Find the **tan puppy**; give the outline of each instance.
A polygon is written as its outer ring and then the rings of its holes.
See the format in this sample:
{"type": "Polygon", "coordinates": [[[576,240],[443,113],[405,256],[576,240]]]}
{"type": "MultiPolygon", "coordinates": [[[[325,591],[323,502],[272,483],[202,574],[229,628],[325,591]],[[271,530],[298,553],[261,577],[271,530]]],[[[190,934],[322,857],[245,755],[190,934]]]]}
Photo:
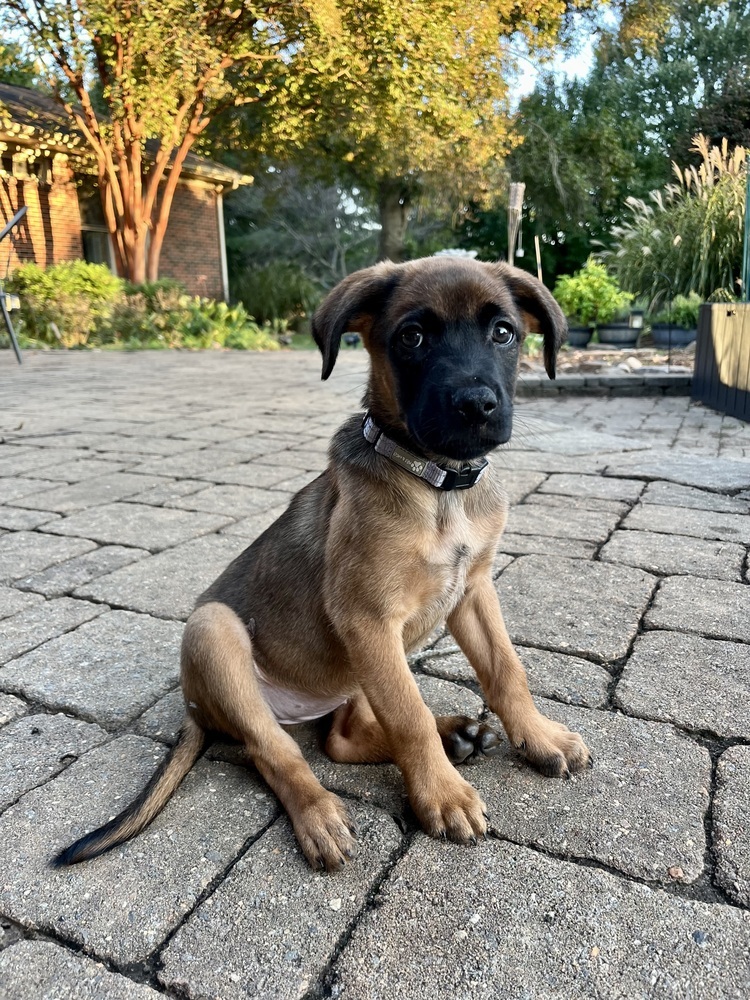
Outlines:
{"type": "Polygon", "coordinates": [[[589,766],[589,752],[580,737],[540,714],[531,700],[524,672],[506,632],[490,572],[508,509],[498,474],[484,457],[511,436],[513,396],[522,340],[528,328],[543,332],[547,372],[554,377],[556,351],[565,333],[565,319],[547,290],[528,274],[508,266],[451,258],[430,258],[399,265],[383,263],[349,276],[331,292],[314,317],[312,330],[323,354],[323,379],[332,371],[344,331],[358,330],[371,357],[365,423],[361,414],[347,420],[332,439],[328,469],[295,496],[286,512],[241,555],[199,599],[184,632],[181,675],[187,714],[176,746],[137,801],[108,824],[64,850],[55,861],[64,865],[90,858],[135,835],[156,816],[216,732],[238,739],[287,810],[303,852],[314,867],[338,868],[353,854],[355,834],[342,801],[319,784],[295,742],[280,725],[335,712],[325,750],[340,762],[394,761],[401,769],[414,812],[427,833],[466,843],[487,832],[485,806],[452,763],[496,750],[496,734],[466,717],[434,717],[424,704],[405,657],[444,620],[476,671],[490,709],[500,717],[510,740],[543,773],[559,777],[589,766]]]}

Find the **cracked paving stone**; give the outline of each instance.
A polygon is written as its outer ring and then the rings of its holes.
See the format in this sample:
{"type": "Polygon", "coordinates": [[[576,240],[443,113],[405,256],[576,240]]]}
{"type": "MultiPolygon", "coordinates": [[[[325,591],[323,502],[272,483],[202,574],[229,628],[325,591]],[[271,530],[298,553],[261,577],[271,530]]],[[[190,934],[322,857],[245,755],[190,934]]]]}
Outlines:
{"type": "MultiPolygon", "coordinates": [[[[496,474],[510,505],[517,505],[542,484],[547,477],[545,473],[531,470],[516,470],[512,472],[505,472],[500,463],[500,471],[496,474]]],[[[492,465],[498,465],[494,460],[492,465]]]]}
{"type": "Polygon", "coordinates": [[[40,603],[43,599],[41,595],[26,593],[10,587],[0,585],[0,620],[14,615],[21,611],[31,607],[40,603]]]}
{"type": "Polygon", "coordinates": [[[750,746],[735,746],[724,752],[719,760],[717,771],[717,787],[714,805],[713,847],[717,862],[716,881],[737,904],[750,907],[750,746]]]}
{"type": "MultiPolygon", "coordinates": [[[[501,837],[539,847],[554,854],[597,861],[631,876],[666,883],[673,881],[670,869],[681,869],[680,881],[691,883],[703,873],[705,845],[704,815],[707,808],[711,769],[709,753],[665,724],[632,719],[614,713],[563,706],[555,702],[540,700],[537,707],[546,715],[581,734],[594,758],[594,768],[567,780],[545,777],[534,771],[521,754],[504,741],[498,754],[469,776],[487,804],[493,830],[501,837]]],[[[494,716],[487,722],[500,725],[494,716]]]]}
{"type": "Polygon", "coordinates": [[[181,927],[164,952],[160,981],[168,987],[184,990],[189,998],[236,1000],[252,996],[273,997],[277,1000],[297,1000],[314,987],[343,936],[363,907],[368,896],[402,844],[401,834],[390,816],[359,805],[349,806],[358,828],[358,854],[343,871],[329,877],[312,871],[298,848],[288,820],[284,817],[255,843],[218,888],[181,927]]]}
{"type": "Polygon", "coordinates": [[[0,726],[4,726],[11,721],[28,713],[29,709],[28,705],[22,700],[12,695],[0,694],[0,726]]]}
{"type": "Polygon", "coordinates": [[[736,581],[740,580],[746,549],[741,545],[724,541],[712,541],[680,534],[664,534],[648,531],[620,530],[615,532],[599,553],[602,561],[639,567],[649,572],[665,575],[689,575],[736,581]]]}
{"type": "MultiPolygon", "coordinates": [[[[42,477],[57,480],[53,485],[60,487],[60,481],[71,483],[75,483],[121,471],[123,465],[98,457],[96,458],[83,458],[74,462],[68,462],[46,468],[38,474],[42,477]]],[[[37,489],[44,489],[43,485],[39,485],[37,489]]]]}
{"type": "Polygon", "coordinates": [[[3,1000],[105,1000],[160,1000],[164,995],[146,986],[109,971],[102,965],[49,941],[29,940],[19,942],[0,953],[0,979],[3,984],[3,1000]]]}
{"type": "Polygon", "coordinates": [[[205,482],[195,479],[185,479],[181,480],[168,480],[161,485],[154,486],[140,493],[128,497],[128,502],[147,504],[155,506],[160,506],[170,501],[205,489],[205,482]]]}
{"type": "Polygon", "coordinates": [[[695,635],[662,631],[648,631],[637,638],[633,651],[625,667],[616,689],[616,702],[628,714],[672,723],[684,728],[713,734],[722,738],[750,739],[750,647],[731,642],[707,639],[695,635]]]}
{"type": "MultiPolygon", "coordinates": [[[[515,647],[526,670],[530,690],[533,695],[547,697],[569,704],[590,707],[602,707],[606,704],[611,676],[604,668],[581,658],[532,647],[515,647]]],[[[460,650],[436,655],[429,651],[416,660],[417,668],[425,674],[453,681],[478,683],[474,671],[465,655],[460,650]]],[[[449,636],[449,643],[456,642],[449,636]]]]}
{"type": "Polygon", "coordinates": [[[614,661],[626,655],[657,581],[655,577],[636,569],[575,559],[557,558],[551,573],[549,558],[538,555],[519,557],[495,582],[506,624],[512,640],[527,646],[541,646],[565,653],[582,656],[604,663],[614,661]]]}
{"type": "Polygon", "coordinates": [[[240,520],[222,529],[220,535],[240,535],[246,538],[248,545],[280,517],[287,508],[287,504],[284,504],[266,509],[251,516],[240,520]]]}
{"type": "Polygon", "coordinates": [[[50,869],[49,860],[57,851],[111,817],[138,795],[166,750],[141,737],[127,736],[91,751],[46,786],[29,792],[0,816],[0,907],[3,913],[27,927],[56,934],[98,957],[121,965],[145,959],[189,913],[201,894],[238,854],[248,838],[261,832],[279,811],[273,796],[248,771],[223,763],[199,761],[154,823],[137,837],[92,861],[61,869],[50,869]]]}
{"type": "MultiPolygon", "coordinates": [[[[200,475],[204,480],[218,484],[237,485],[266,488],[277,485],[283,481],[291,479],[299,473],[299,469],[290,465],[270,465],[257,462],[239,464],[218,469],[200,475]]],[[[206,488],[205,481],[202,488],[206,488]]]]}
{"type": "Polygon", "coordinates": [[[669,534],[676,534],[714,540],[750,544],[750,518],[743,514],[725,513],[657,504],[638,504],[627,516],[621,526],[626,529],[644,530],[669,534]]]}
{"type": "Polygon", "coordinates": [[[7,476],[22,475],[29,476],[48,467],[56,466],[63,462],[72,462],[89,456],[84,449],[70,448],[44,448],[0,444],[0,476],[7,476]]]}
{"type": "Polygon", "coordinates": [[[546,536],[515,534],[509,532],[503,534],[500,539],[497,552],[499,556],[506,554],[516,555],[539,554],[585,559],[591,559],[594,555],[597,547],[595,543],[571,538],[554,538],[546,536]]]}
{"type": "Polygon", "coordinates": [[[47,511],[42,512],[22,509],[10,506],[2,506],[0,510],[0,528],[12,531],[27,531],[32,530],[42,525],[46,525],[60,519],[60,514],[47,511]]]}
{"type": "Polygon", "coordinates": [[[691,508],[728,513],[746,514],[750,512],[750,502],[739,497],[731,497],[673,483],[656,481],[648,484],[640,499],[643,504],[657,504],[675,507],[691,508]]]}
{"type": "Polygon", "coordinates": [[[113,545],[100,547],[82,555],[58,564],[40,573],[16,581],[15,586],[50,597],[60,596],[93,579],[114,571],[150,555],[146,550],[113,545]]]}
{"type": "Polygon", "coordinates": [[[104,725],[119,725],[139,715],[178,682],[182,625],[125,611],[111,611],[69,633],[52,640],[0,669],[0,689],[19,694],[53,708],[71,712],[104,725]]]}
{"type": "Polygon", "coordinates": [[[5,581],[19,579],[96,548],[96,544],[86,539],[62,538],[44,534],[26,531],[0,536],[0,579],[5,581]]]}
{"type": "MultiPolygon", "coordinates": [[[[236,518],[245,517],[272,506],[278,506],[287,495],[281,491],[234,485],[218,485],[168,503],[171,510],[177,508],[187,511],[202,511],[228,515],[236,518]]],[[[290,494],[286,499],[292,499],[290,494]]]]}
{"type": "Polygon", "coordinates": [[[545,494],[559,494],[579,498],[624,501],[636,501],[644,489],[644,483],[636,480],[626,479],[606,478],[602,476],[590,476],[578,474],[563,474],[552,474],[539,488],[539,492],[545,494]]]}
{"type": "Polygon", "coordinates": [[[711,638],[734,639],[750,644],[750,588],[744,584],[709,580],[692,577],[672,577],[663,581],[658,590],[653,604],[646,616],[646,627],[698,633],[711,638]]]}
{"type": "Polygon", "coordinates": [[[158,551],[215,531],[231,522],[229,518],[214,514],[190,512],[125,502],[117,502],[77,513],[47,526],[47,531],[57,535],[80,536],[102,543],[121,544],[158,551]]]}
{"type": "Polygon", "coordinates": [[[378,904],[363,916],[333,967],[326,994],[344,1000],[452,1000],[456,998],[526,1000],[632,1000],[642,998],[710,998],[714,1000],[740,1000],[750,993],[750,914],[729,907],[686,900],[597,870],[551,859],[512,844],[488,842],[471,849],[418,838],[378,892],[378,904]]]}
{"type": "Polygon", "coordinates": [[[135,722],[134,729],[138,734],[170,744],[174,743],[185,714],[185,702],[181,688],[177,688],[162,697],[135,722]]]}
{"type": "MultiPolygon", "coordinates": [[[[512,508],[508,517],[507,530],[511,535],[528,534],[538,536],[551,536],[557,539],[571,539],[595,543],[600,543],[606,540],[614,529],[620,519],[619,513],[597,511],[577,510],[568,508],[562,513],[560,508],[552,508],[537,504],[526,504],[512,508]]],[[[503,547],[502,537],[499,545],[503,547]]]]}
{"type": "Polygon", "coordinates": [[[28,715],[9,724],[0,731],[0,809],[4,809],[24,793],[50,779],[91,748],[109,739],[109,735],[97,726],[61,715],[28,715]]]}
{"type": "Polygon", "coordinates": [[[27,495],[10,502],[11,506],[21,508],[56,512],[62,514],[68,514],[120,500],[155,486],[163,485],[166,478],[155,476],[142,476],[124,472],[117,472],[104,475],[73,484],[57,485],[53,488],[31,495],[27,495]]]}
{"type": "MultiPolygon", "coordinates": [[[[65,597],[34,605],[4,621],[0,633],[0,664],[4,664],[54,638],[70,631],[80,625],[100,615],[107,610],[104,606],[65,597]]],[[[0,667],[0,686],[7,675],[0,667]]]]}
{"type": "Polygon", "coordinates": [[[5,504],[20,497],[33,493],[59,486],[59,483],[51,480],[44,480],[29,478],[22,478],[0,478],[0,504],[5,504]]]}
{"type": "Polygon", "coordinates": [[[605,471],[605,475],[619,477],[635,476],[639,478],[673,482],[678,484],[716,491],[747,489],[750,485],[750,463],[703,456],[668,450],[651,450],[645,453],[616,456],[612,458],[605,471]]]}
{"type": "Polygon", "coordinates": [[[249,544],[247,538],[222,535],[196,539],[92,580],[77,589],[76,594],[133,610],[170,618],[186,620],[200,595],[249,544]]]}
{"type": "Polygon", "coordinates": [[[566,511],[589,512],[597,513],[604,512],[614,515],[619,519],[631,508],[627,503],[619,501],[586,497],[572,497],[561,494],[547,493],[534,493],[527,497],[524,506],[541,506],[549,508],[562,509],[566,511]]]}

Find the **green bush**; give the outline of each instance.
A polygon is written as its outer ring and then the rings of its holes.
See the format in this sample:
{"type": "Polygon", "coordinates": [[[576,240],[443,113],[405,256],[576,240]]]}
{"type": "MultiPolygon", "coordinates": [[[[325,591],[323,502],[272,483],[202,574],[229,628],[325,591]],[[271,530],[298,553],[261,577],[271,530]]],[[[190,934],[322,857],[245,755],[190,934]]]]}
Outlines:
{"type": "Polygon", "coordinates": [[[90,342],[102,342],[100,337],[109,331],[109,325],[117,304],[123,302],[125,286],[123,281],[117,277],[104,265],[89,264],[83,261],[66,261],[44,269],[33,263],[23,265],[9,279],[8,290],[18,294],[21,300],[20,325],[24,336],[43,343],[70,347],[83,346],[90,342]]]}
{"type": "Polygon", "coordinates": [[[259,322],[268,322],[282,319],[290,322],[302,316],[311,314],[323,295],[313,281],[296,265],[280,261],[273,261],[263,267],[246,270],[233,284],[232,293],[259,322]]]}
{"type": "Polygon", "coordinates": [[[672,326],[688,329],[697,329],[699,312],[702,301],[701,297],[695,292],[691,292],[688,296],[676,295],[671,305],[671,315],[669,309],[665,308],[649,318],[652,324],[667,324],[671,321],[672,326]]]}
{"type": "Polygon", "coordinates": [[[218,347],[251,350],[270,350],[279,348],[279,335],[285,331],[285,323],[257,324],[241,304],[229,307],[226,303],[188,295],[180,283],[168,278],[140,285],[125,282],[113,275],[106,266],[73,261],[43,269],[34,264],[24,265],[14,273],[8,288],[21,297],[19,333],[25,344],[72,347],[95,346],[204,349],[218,347]]]}
{"type": "Polygon", "coordinates": [[[705,136],[696,136],[692,149],[701,156],[702,164],[682,170],[674,163],[676,182],[650,194],[650,203],[631,197],[626,202],[631,217],[623,224],[612,230],[613,248],[606,253],[608,265],[617,275],[623,286],[650,299],[663,297],[665,289],[664,275],[668,275],[674,292],[687,295],[693,290],[705,301],[725,301],[737,294],[742,261],[746,182],[746,150],[738,145],[730,152],[726,139],[720,146],[710,145],[705,136]]]}
{"type": "Polygon", "coordinates": [[[630,294],[621,290],[616,279],[610,276],[604,266],[596,262],[591,256],[582,268],[574,274],[560,277],[555,284],[553,294],[564,313],[572,323],[584,326],[592,326],[602,325],[612,321],[617,315],[627,309],[633,298],[630,294]]]}

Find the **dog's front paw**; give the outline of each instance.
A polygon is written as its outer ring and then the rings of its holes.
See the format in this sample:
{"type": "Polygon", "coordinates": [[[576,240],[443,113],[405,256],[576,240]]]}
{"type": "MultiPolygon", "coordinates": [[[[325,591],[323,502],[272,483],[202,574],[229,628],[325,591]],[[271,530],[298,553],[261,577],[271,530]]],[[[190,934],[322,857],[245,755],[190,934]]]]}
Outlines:
{"type": "Polygon", "coordinates": [[[324,869],[329,872],[341,870],[356,853],[356,830],[342,801],[332,793],[323,790],[321,795],[290,815],[298,842],[305,856],[312,867],[317,870],[324,869]]]}
{"type": "Polygon", "coordinates": [[[486,806],[472,786],[452,770],[448,775],[440,774],[440,780],[411,792],[410,797],[411,804],[424,831],[432,836],[450,840],[460,843],[476,843],[477,838],[485,836],[487,831],[486,806]]]}
{"type": "Polygon", "coordinates": [[[575,773],[593,766],[593,760],[587,747],[580,735],[570,730],[564,725],[539,714],[510,739],[515,747],[524,752],[526,758],[532,766],[546,776],[569,778],[575,773]]]}

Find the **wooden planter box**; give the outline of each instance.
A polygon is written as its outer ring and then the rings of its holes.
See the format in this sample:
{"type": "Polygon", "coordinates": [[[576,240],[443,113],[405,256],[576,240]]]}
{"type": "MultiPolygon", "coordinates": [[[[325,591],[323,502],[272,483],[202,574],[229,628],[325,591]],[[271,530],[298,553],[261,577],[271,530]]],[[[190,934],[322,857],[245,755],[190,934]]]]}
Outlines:
{"type": "Polygon", "coordinates": [[[692,384],[692,398],[714,409],[750,423],[750,303],[731,303],[727,304],[705,304],[701,306],[698,327],[694,376],[692,384]]]}

